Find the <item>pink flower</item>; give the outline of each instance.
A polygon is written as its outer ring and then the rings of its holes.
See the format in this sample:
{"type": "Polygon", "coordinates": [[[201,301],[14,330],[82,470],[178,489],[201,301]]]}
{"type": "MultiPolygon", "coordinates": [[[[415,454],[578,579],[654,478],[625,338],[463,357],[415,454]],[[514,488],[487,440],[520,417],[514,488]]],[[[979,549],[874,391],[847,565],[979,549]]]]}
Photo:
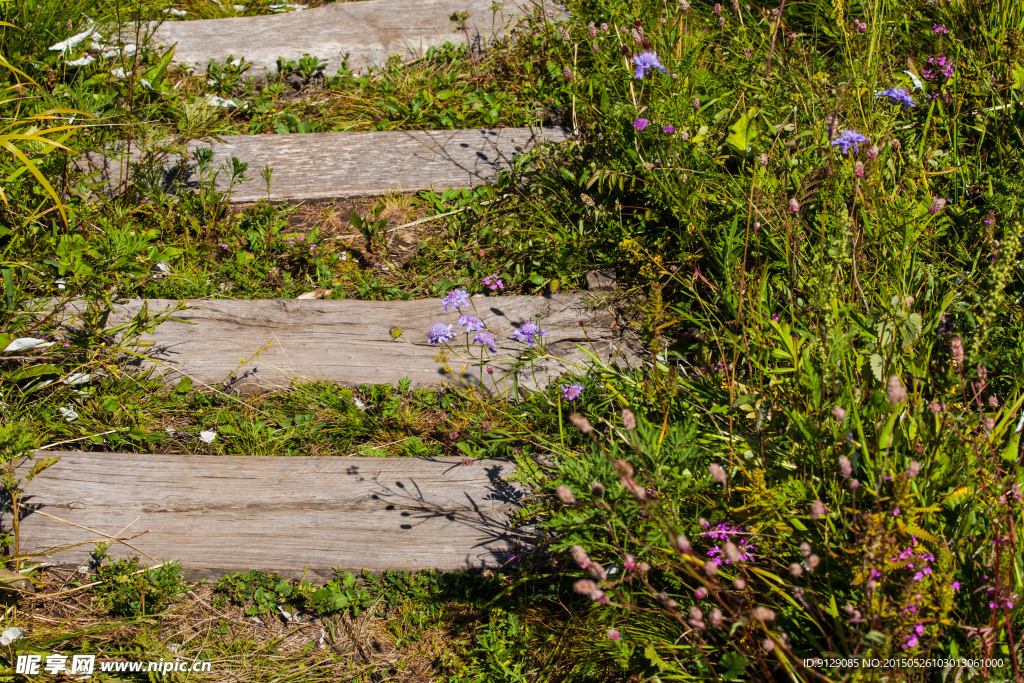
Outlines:
{"type": "Polygon", "coordinates": [[[621,632],[617,629],[608,629],[606,634],[608,639],[614,641],[619,641],[621,638],[621,632]]]}

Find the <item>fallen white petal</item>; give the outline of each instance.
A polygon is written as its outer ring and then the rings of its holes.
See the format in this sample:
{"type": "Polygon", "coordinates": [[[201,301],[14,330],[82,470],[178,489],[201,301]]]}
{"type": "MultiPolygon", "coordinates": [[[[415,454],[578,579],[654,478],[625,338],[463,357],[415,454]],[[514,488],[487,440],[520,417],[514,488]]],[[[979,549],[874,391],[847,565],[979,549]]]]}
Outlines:
{"type": "Polygon", "coordinates": [[[4,630],[0,636],[0,645],[6,646],[19,639],[24,635],[25,630],[20,628],[9,628],[4,630]]]}
{"type": "Polygon", "coordinates": [[[109,72],[116,78],[121,79],[126,79],[126,73],[122,68],[118,67],[118,68],[113,69],[109,72]]]}
{"type": "Polygon", "coordinates": [[[57,409],[64,417],[67,422],[71,422],[79,417],[72,407],[67,408],[61,407],[57,409]]]}
{"type": "Polygon", "coordinates": [[[239,104],[232,99],[225,99],[211,94],[207,94],[204,99],[205,103],[211,106],[222,108],[238,108],[239,104]]]}
{"type": "Polygon", "coordinates": [[[216,436],[216,432],[212,431],[201,431],[199,437],[200,440],[207,444],[211,443],[215,440],[216,436]]]}
{"type": "Polygon", "coordinates": [[[50,46],[49,50],[54,51],[59,51],[63,52],[78,45],[95,33],[97,26],[89,19],[86,30],[67,39],[50,46]]]}
{"type": "Polygon", "coordinates": [[[65,379],[65,383],[69,385],[76,385],[80,384],[87,383],[91,380],[91,375],[87,373],[73,373],[65,379]]]}
{"type": "Polygon", "coordinates": [[[73,67],[79,67],[87,65],[92,63],[96,61],[96,57],[87,55],[75,60],[67,61],[65,63],[66,66],[73,67]]]}
{"type": "Polygon", "coordinates": [[[7,353],[35,349],[46,348],[53,345],[55,342],[45,342],[44,340],[35,338],[19,338],[12,341],[3,351],[7,353]]]}

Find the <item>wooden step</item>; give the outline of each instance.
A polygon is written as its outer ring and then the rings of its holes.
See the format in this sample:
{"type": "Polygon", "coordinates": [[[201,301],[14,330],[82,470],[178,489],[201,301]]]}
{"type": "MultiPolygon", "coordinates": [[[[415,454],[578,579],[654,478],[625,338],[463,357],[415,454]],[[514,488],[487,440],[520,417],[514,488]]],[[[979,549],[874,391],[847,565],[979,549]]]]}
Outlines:
{"type": "Polygon", "coordinates": [[[533,4],[527,0],[499,0],[502,12],[491,12],[496,0],[365,0],[360,2],[340,2],[302,11],[264,16],[165,22],[154,32],[155,41],[167,45],[177,44],[174,61],[204,70],[210,61],[224,63],[230,56],[254,63],[248,74],[258,77],[276,73],[278,57],[297,62],[305,53],[327,61],[326,75],[334,75],[347,57],[350,70],[362,70],[369,66],[382,64],[393,54],[405,60],[420,58],[432,47],[439,47],[448,42],[459,45],[468,44],[480,49],[504,34],[506,25],[533,4]],[[470,12],[466,31],[454,32],[450,17],[454,12],[470,12]]]}
{"type": "MultiPolygon", "coordinates": [[[[589,349],[604,361],[614,360],[625,367],[636,364],[641,347],[633,334],[616,326],[613,308],[596,307],[589,292],[543,296],[475,296],[466,314],[478,316],[497,339],[496,353],[487,360],[494,374],[487,374],[481,363],[481,346],[467,346],[466,335],[457,324],[458,312],[446,313],[439,299],[381,302],[349,300],[187,300],[188,308],[174,315],[183,322],[167,321],[143,338],[154,346],[138,349],[153,360],[147,364],[172,382],[187,374],[196,382],[211,386],[226,382],[230,388],[245,393],[284,388],[294,379],[321,380],[352,386],[363,384],[394,384],[407,377],[413,388],[437,386],[443,383],[473,387],[490,395],[514,392],[514,379],[527,388],[536,388],[569,371],[583,372],[587,358],[576,345],[589,349]],[[516,371],[511,364],[526,351],[526,345],[511,338],[515,330],[525,321],[532,320],[548,333],[544,338],[548,356],[516,371]],[[451,353],[447,369],[435,356],[445,347],[429,345],[426,332],[434,322],[450,323],[459,336],[450,344],[463,358],[451,353]],[[402,338],[393,339],[391,328],[403,330],[402,338]],[[240,366],[268,344],[268,348],[240,366]]],[[[109,322],[114,326],[127,321],[146,305],[151,314],[175,308],[174,300],[132,300],[118,307],[109,322]]]]}
{"type": "MultiPolygon", "coordinates": [[[[139,557],[149,564],[169,558],[180,560],[193,580],[255,569],[299,576],[329,579],[332,568],[369,571],[428,569],[457,570],[498,566],[506,560],[505,550],[518,535],[509,529],[509,514],[525,494],[523,487],[504,481],[514,467],[505,460],[481,460],[465,466],[456,458],[248,457],[68,452],[44,452],[47,457],[60,456],[60,461],[31,482],[24,500],[30,511],[20,525],[22,552],[86,544],[44,558],[66,566],[86,565],[95,543],[114,536],[131,544],[112,543],[111,557],[139,557]]],[[[10,529],[10,513],[5,509],[3,525],[10,529]]]]}
{"type": "MultiPolygon", "coordinates": [[[[393,191],[410,192],[475,186],[494,179],[500,170],[509,167],[512,157],[540,142],[560,142],[568,139],[568,131],[561,128],[490,129],[359,132],[227,136],[212,144],[214,169],[233,156],[248,164],[248,180],[233,187],[231,202],[253,202],[262,199],[279,202],[323,201],[344,198],[381,195],[393,191]],[[260,174],[266,165],[274,169],[269,194],[260,174]]],[[[88,154],[79,159],[76,167],[108,191],[118,192],[128,178],[126,162],[140,159],[139,149],[88,154]]],[[[164,154],[163,186],[168,191],[176,179],[192,187],[198,187],[193,165],[177,166],[178,160],[164,154]]],[[[217,189],[228,190],[226,173],[218,173],[217,189]]],[[[188,147],[191,160],[196,149],[206,143],[193,142],[188,147]]]]}

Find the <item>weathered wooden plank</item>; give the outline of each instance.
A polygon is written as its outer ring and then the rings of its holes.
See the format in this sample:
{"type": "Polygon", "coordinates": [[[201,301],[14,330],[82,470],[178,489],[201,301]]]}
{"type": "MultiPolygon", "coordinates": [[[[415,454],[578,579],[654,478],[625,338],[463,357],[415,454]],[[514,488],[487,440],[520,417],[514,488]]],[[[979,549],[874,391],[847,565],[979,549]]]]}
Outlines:
{"type": "MultiPolygon", "coordinates": [[[[492,129],[355,132],[243,136],[230,136],[212,144],[214,169],[233,156],[248,163],[247,175],[252,179],[235,186],[230,197],[231,202],[252,202],[268,198],[266,185],[259,175],[266,165],[274,170],[268,199],[272,202],[320,201],[361,196],[373,196],[395,191],[409,192],[475,186],[493,179],[502,168],[507,168],[515,155],[539,141],[559,142],[568,138],[568,132],[560,128],[492,129]]],[[[127,152],[89,153],[78,161],[78,168],[116,191],[128,178],[126,160],[139,160],[138,150],[127,152]]],[[[167,158],[162,183],[169,190],[175,180],[196,187],[195,166],[179,167],[176,159],[167,158]]],[[[222,171],[217,178],[217,189],[227,190],[227,175],[222,171]]],[[[197,148],[207,144],[195,142],[188,147],[191,158],[197,148]]]]}
{"type": "Polygon", "coordinates": [[[296,61],[306,54],[327,60],[326,74],[334,74],[347,57],[349,68],[356,70],[384,63],[392,54],[408,60],[422,57],[430,47],[439,47],[448,42],[459,45],[468,43],[478,49],[504,34],[505,24],[532,4],[527,0],[499,0],[503,11],[491,12],[495,0],[366,0],[362,2],[335,3],[312,9],[275,15],[191,21],[165,22],[154,32],[155,41],[166,45],[177,44],[175,62],[204,69],[211,60],[224,63],[230,55],[253,63],[251,74],[257,76],[276,73],[278,57],[296,61]],[[454,32],[450,17],[454,12],[470,12],[466,31],[454,32]]]}
{"type": "MultiPolygon", "coordinates": [[[[414,387],[436,386],[445,383],[472,386],[490,394],[510,392],[516,371],[512,364],[527,348],[510,336],[526,320],[536,321],[546,332],[546,351],[555,358],[543,359],[517,370],[520,383],[533,388],[575,367],[581,368],[586,360],[577,345],[591,350],[604,360],[614,359],[626,366],[637,361],[637,341],[615,325],[613,310],[595,308],[588,293],[545,296],[472,297],[474,312],[497,338],[496,351],[487,362],[495,371],[490,375],[480,366],[482,347],[473,345],[471,358],[454,309],[447,315],[439,299],[383,302],[336,300],[190,300],[174,317],[185,322],[167,321],[143,338],[154,346],[142,349],[170,382],[185,374],[206,385],[219,385],[233,375],[228,386],[246,392],[285,387],[294,379],[323,380],[346,385],[397,383],[406,376],[414,387]],[[447,371],[434,357],[443,347],[429,345],[426,334],[431,324],[441,321],[453,324],[453,330],[462,333],[450,344],[465,357],[450,356],[447,371]],[[392,326],[405,331],[401,339],[392,339],[392,326]],[[270,347],[240,366],[268,343],[270,347]]],[[[146,305],[151,313],[172,309],[178,303],[171,300],[132,300],[118,307],[110,321],[113,326],[127,321],[146,305]]]]}
{"type": "MultiPolygon", "coordinates": [[[[55,553],[49,560],[76,566],[87,563],[94,541],[104,541],[103,534],[127,540],[135,548],[157,560],[178,558],[196,580],[233,571],[257,569],[296,576],[307,570],[315,577],[329,578],[331,569],[383,571],[390,569],[469,569],[500,564],[515,532],[508,529],[508,516],[525,493],[521,486],[504,481],[514,467],[505,460],[479,460],[468,466],[455,459],[324,457],[230,457],[68,452],[46,452],[61,461],[33,480],[25,500],[29,510],[21,525],[22,549],[41,551],[85,542],[89,544],[55,553]],[[60,518],[77,526],[47,518],[37,512],[60,518]]],[[[145,556],[122,544],[111,544],[112,557],[145,556]]],[[[9,529],[10,511],[4,512],[3,525],[9,529]]]]}

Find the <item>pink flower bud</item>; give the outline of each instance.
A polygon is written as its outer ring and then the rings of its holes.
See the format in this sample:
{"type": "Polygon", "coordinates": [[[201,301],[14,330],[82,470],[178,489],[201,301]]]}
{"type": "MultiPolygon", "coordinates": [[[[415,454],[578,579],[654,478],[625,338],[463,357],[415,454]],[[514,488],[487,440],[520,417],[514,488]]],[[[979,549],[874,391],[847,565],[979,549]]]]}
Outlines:
{"type": "Polygon", "coordinates": [[[622,413],[622,417],[624,425],[626,429],[631,431],[636,428],[636,420],[634,414],[628,409],[623,409],[622,413]]]}
{"type": "Polygon", "coordinates": [[[888,378],[886,390],[888,399],[890,403],[901,403],[907,400],[907,392],[898,375],[893,374],[888,378]]]}
{"type": "Polygon", "coordinates": [[[841,422],[845,421],[846,417],[846,410],[841,406],[837,405],[832,408],[832,415],[836,420],[841,422]]]}
{"type": "Polygon", "coordinates": [[[714,480],[720,484],[725,485],[727,481],[727,476],[725,471],[720,465],[713,463],[707,467],[709,472],[714,480]]]}
{"type": "Polygon", "coordinates": [[[800,210],[800,205],[799,201],[795,198],[791,198],[788,203],[788,206],[790,213],[798,213],[800,210]]]}
{"type": "Polygon", "coordinates": [[[848,457],[844,456],[840,456],[838,460],[839,464],[840,471],[843,477],[849,478],[852,473],[852,466],[851,462],[848,457]]]}

